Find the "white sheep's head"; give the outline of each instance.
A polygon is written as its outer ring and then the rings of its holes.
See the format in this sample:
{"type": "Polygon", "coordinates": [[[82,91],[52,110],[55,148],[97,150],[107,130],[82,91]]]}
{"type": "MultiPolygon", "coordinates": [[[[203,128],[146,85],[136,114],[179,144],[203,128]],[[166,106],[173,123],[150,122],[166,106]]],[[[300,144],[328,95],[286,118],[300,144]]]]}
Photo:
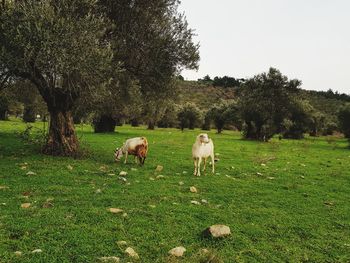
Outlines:
{"type": "Polygon", "coordinates": [[[210,139],[209,140],[208,134],[204,133],[201,134],[200,133],[197,137],[197,140],[201,141],[199,142],[202,143],[209,143],[210,139]]]}
{"type": "Polygon", "coordinates": [[[114,153],[115,159],[116,162],[120,161],[120,160],[123,156],[123,154],[122,149],[118,148],[117,148],[114,153]]]}

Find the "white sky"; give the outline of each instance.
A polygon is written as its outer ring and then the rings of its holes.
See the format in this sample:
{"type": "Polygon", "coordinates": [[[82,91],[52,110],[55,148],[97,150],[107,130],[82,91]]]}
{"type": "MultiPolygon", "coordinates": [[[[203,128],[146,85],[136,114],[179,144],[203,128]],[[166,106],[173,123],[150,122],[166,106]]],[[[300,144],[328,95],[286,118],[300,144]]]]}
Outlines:
{"type": "Polygon", "coordinates": [[[200,54],[201,58],[199,72],[184,70],[181,75],[190,80],[201,78],[207,74],[212,77],[226,75],[238,78],[250,77],[254,75],[268,70],[270,66],[276,67],[284,74],[291,78],[297,78],[303,81],[303,89],[324,90],[331,88],[340,92],[350,94],[350,0],[211,0],[181,0],[180,10],[185,12],[190,27],[194,29],[196,34],[195,40],[200,42],[200,54]]]}

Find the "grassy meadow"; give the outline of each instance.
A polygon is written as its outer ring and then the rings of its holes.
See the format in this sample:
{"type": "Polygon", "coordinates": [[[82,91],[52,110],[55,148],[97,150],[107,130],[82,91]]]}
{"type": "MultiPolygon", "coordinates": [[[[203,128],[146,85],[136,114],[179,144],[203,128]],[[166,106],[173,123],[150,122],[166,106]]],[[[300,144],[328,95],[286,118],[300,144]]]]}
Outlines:
{"type": "MultiPolygon", "coordinates": [[[[216,164],[216,174],[212,175],[209,170],[200,177],[194,177],[191,156],[191,147],[199,130],[181,132],[175,129],[158,129],[150,132],[143,127],[133,128],[129,126],[117,127],[116,132],[111,134],[94,134],[89,126],[77,126],[82,145],[90,152],[88,156],[78,159],[45,156],[39,153],[39,147],[20,138],[19,133],[25,129],[25,124],[19,121],[0,121],[0,262],[99,262],[99,257],[114,256],[119,257],[121,262],[138,262],[124,254],[125,247],[116,243],[123,240],[139,254],[139,262],[350,262],[350,152],[345,139],[333,137],[306,138],[302,140],[282,140],[274,139],[267,143],[242,140],[239,133],[230,131],[217,135],[213,129],[208,135],[213,139],[219,160],[216,164]],[[127,164],[113,162],[113,150],[127,138],[143,135],[148,138],[150,149],[145,165],[141,167],[133,163],[132,157],[127,164]],[[231,228],[232,235],[224,239],[214,240],[203,238],[200,233],[207,227],[214,224],[225,224],[231,228]],[[169,256],[167,251],[178,246],[184,246],[187,250],[182,258],[176,259],[169,256]],[[114,214],[109,212],[108,208],[121,208],[125,214],[114,214]],[[119,178],[119,171],[127,171],[126,181],[119,178]],[[198,189],[198,193],[192,193],[188,190],[192,185],[198,189]],[[160,172],[155,171],[157,164],[165,168],[160,172]],[[30,208],[21,208],[22,203],[30,203],[30,208]],[[193,205],[190,201],[199,201],[202,205],[193,205]],[[41,249],[42,253],[31,253],[36,249],[41,249]],[[15,251],[22,251],[22,256],[15,255],[15,251]],[[210,253],[201,252],[205,247],[210,253]]],[[[36,123],[35,127],[42,128],[43,123],[36,123]]]]}

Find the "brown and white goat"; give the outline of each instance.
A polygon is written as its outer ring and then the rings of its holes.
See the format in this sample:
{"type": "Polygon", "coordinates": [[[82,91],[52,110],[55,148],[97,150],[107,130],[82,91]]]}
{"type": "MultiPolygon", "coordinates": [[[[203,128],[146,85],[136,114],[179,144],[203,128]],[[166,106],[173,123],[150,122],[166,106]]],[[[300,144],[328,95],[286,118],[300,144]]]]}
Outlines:
{"type": "Polygon", "coordinates": [[[144,137],[137,137],[126,140],[121,148],[117,148],[115,151],[114,155],[115,157],[115,161],[120,161],[124,154],[125,154],[125,159],[124,163],[127,163],[127,158],[129,154],[134,155],[135,161],[137,162],[136,158],[138,159],[140,164],[143,165],[147,156],[148,148],[148,142],[146,138],[144,137]]]}

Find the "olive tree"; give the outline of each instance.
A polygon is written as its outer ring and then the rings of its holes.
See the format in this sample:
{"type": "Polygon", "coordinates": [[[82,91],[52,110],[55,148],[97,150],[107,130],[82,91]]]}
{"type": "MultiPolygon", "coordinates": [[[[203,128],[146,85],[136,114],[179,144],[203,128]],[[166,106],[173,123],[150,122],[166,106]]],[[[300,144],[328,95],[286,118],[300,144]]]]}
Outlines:
{"type": "Polygon", "coordinates": [[[78,142],[71,112],[76,100],[85,93],[93,94],[104,87],[105,82],[109,80],[111,73],[112,52],[109,42],[105,40],[106,18],[96,12],[96,0],[78,0],[74,1],[66,0],[16,1],[4,0],[1,6],[0,19],[0,79],[2,83],[12,81],[18,78],[29,80],[33,83],[46,103],[50,117],[50,122],[48,138],[43,151],[48,154],[70,156],[76,154],[78,147],[78,142]]]}
{"type": "Polygon", "coordinates": [[[268,72],[257,75],[250,79],[246,80],[240,88],[240,94],[238,104],[240,112],[240,117],[243,122],[243,134],[245,138],[264,141],[268,141],[273,135],[282,131],[283,120],[288,116],[290,111],[289,107],[293,103],[292,98],[298,91],[301,84],[301,81],[295,79],[290,80],[279,71],[271,67],[268,72]]]}

